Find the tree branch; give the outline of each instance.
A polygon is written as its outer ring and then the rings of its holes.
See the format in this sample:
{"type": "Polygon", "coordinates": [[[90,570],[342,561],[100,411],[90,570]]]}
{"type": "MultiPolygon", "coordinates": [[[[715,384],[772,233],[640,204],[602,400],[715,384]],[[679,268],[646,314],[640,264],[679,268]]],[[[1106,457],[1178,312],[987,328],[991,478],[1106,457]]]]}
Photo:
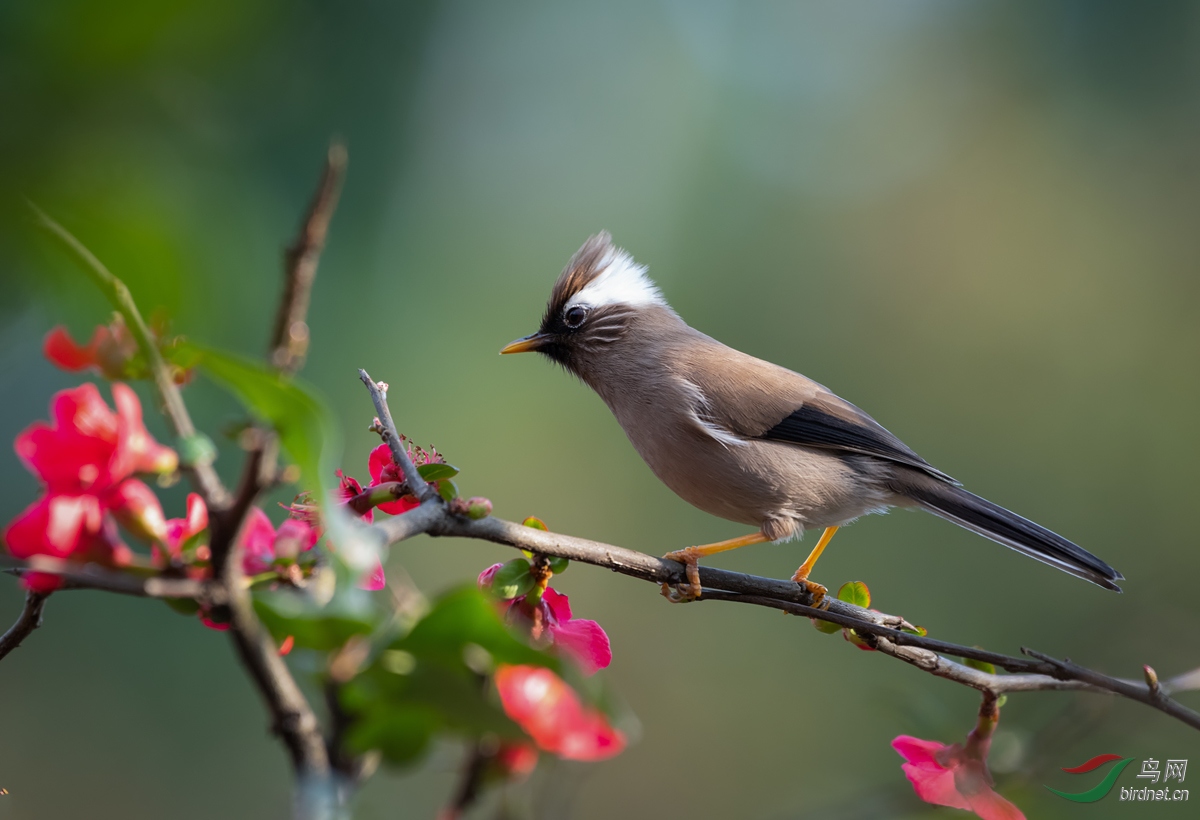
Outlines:
{"type": "Polygon", "coordinates": [[[270,363],[281,373],[291,375],[298,371],[304,362],[310,335],[306,319],[320,255],[323,249],[329,225],[337,206],[348,159],[344,145],[335,141],[329,149],[321,178],[300,231],[285,253],[285,280],[283,296],[279,305],[271,341],[270,363]]]}
{"type": "Polygon", "coordinates": [[[11,565],[5,572],[20,577],[27,572],[38,572],[58,575],[64,582],[62,590],[98,590],[139,597],[192,599],[204,604],[219,605],[225,602],[224,590],[217,582],[158,576],[142,578],[127,572],[111,570],[92,564],[82,564],[44,556],[33,556],[24,561],[14,561],[5,556],[0,556],[0,561],[11,565]]]}
{"type": "Polygon", "coordinates": [[[22,611],[12,627],[0,637],[0,659],[4,658],[11,652],[20,646],[24,639],[41,625],[44,605],[50,593],[41,593],[30,590],[26,592],[25,601],[22,611]]]}
{"type": "MultiPolygon", "coordinates": [[[[30,203],[40,226],[60,241],[89,275],[122,316],[146,359],[165,414],[179,439],[194,440],[199,436],[176,384],[170,367],[164,359],[126,284],[110,272],[98,258],[65,228],[34,205],[30,203]]],[[[211,510],[220,510],[228,505],[230,498],[210,460],[201,460],[184,467],[192,476],[197,490],[211,510]]]]}
{"type": "Polygon", "coordinates": [[[386,400],[387,384],[374,382],[364,369],[358,369],[360,378],[369,391],[383,430],[381,434],[388,446],[395,462],[400,468],[411,493],[423,503],[431,501],[437,502],[438,497],[435,490],[420,475],[408,454],[405,446],[398,433],[386,400]]]}
{"type": "MultiPolygon", "coordinates": [[[[297,813],[306,816],[322,816],[338,800],[332,775],[329,752],[314,710],[297,684],[271,637],[255,614],[243,567],[243,548],[240,535],[250,509],[263,490],[273,482],[276,469],[278,439],[272,432],[259,430],[245,460],[237,491],[228,507],[214,518],[210,541],[214,570],[227,594],[231,638],[242,663],[249,672],[272,717],[272,728],[286,746],[299,782],[297,813]]],[[[347,160],[345,148],[336,143],[329,149],[320,182],[298,235],[285,254],[285,282],[271,343],[270,364],[284,375],[294,375],[303,364],[309,336],[306,319],[319,258],[337,201],[347,160]]]]}
{"type": "MultiPolygon", "coordinates": [[[[1026,659],[943,641],[905,631],[914,627],[901,617],[879,613],[828,597],[815,609],[812,595],[800,584],[700,566],[699,570],[703,591],[700,600],[733,601],[772,608],[853,629],[872,648],[942,678],[965,685],[994,696],[1007,692],[1062,690],[1115,694],[1147,705],[1200,730],[1200,714],[1170,698],[1170,692],[1200,688],[1200,670],[1181,675],[1154,689],[1146,682],[1119,679],[1023,648],[1026,659]],[[946,655],[982,661],[1016,674],[991,674],[948,659],[946,655]]],[[[472,520],[452,514],[447,506],[434,500],[404,514],[369,525],[390,545],[419,534],[483,539],[534,552],[592,564],[653,583],[674,585],[687,582],[684,564],[621,547],[527,527],[495,518],[472,520]]],[[[361,369],[360,376],[370,391],[382,425],[385,441],[400,442],[384,393],[361,369]]]]}

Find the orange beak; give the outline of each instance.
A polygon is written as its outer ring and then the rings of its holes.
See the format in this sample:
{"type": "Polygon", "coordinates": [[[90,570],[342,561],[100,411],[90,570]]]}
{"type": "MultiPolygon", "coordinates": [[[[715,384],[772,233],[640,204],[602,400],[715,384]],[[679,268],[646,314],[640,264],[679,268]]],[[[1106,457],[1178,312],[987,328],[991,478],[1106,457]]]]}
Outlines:
{"type": "Polygon", "coordinates": [[[536,333],[531,335],[517,339],[505,346],[500,352],[502,354],[511,354],[536,351],[546,343],[548,337],[540,333],[536,333]]]}

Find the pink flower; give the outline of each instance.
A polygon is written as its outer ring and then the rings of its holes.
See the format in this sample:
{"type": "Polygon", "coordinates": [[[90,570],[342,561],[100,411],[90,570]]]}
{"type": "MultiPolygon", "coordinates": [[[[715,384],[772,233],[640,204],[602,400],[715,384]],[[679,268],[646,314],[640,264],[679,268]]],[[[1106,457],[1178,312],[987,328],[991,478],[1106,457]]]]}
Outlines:
{"type": "Polygon", "coordinates": [[[571,657],[578,663],[585,674],[590,675],[610,665],[612,658],[611,645],[607,635],[599,624],[592,620],[573,618],[567,596],[547,587],[539,604],[544,607],[546,627],[552,643],[571,657]]]}
{"type": "MultiPolygon", "coordinates": [[[[547,586],[535,604],[528,600],[529,596],[519,596],[511,601],[500,603],[509,623],[520,623],[535,641],[554,645],[577,663],[585,674],[590,675],[610,665],[612,656],[610,640],[600,625],[592,620],[574,618],[567,596],[547,586]]],[[[490,588],[493,577],[502,564],[496,564],[482,571],[477,582],[481,588],[490,588]]]]}
{"type": "Polygon", "coordinates": [[[197,493],[190,493],[187,498],[187,514],[185,518],[167,520],[163,540],[172,557],[180,557],[184,546],[187,542],[204,532],[208,527],[208,515],[206,506],[202,498],[197,493]]]}
{"type": "Polygon", "coordinates": [[[583,705],[575,691],[550,669],[536,667],[500,665],[495,674],[496,685],[506,714],[524,730],[541,749],[567,759],[585,761],[596,761],[609,758],[621,752],[627,744],[623,733],[612,727],[601,712],[583,705]]]}
{"type": "Polygon", "coordinates": [[[998,710],[993,710],[990,715],[982,713],[977,727],[969,734],[965,744],[948,745],[904,735],[894,739],[891,746],[906,760],[902,768],[920,798],[926,802],[971,811],[983,820],[1025,820],[1025,815],[1015,806],[993,790],[991,776],[986,764],[992,732],[998,720],[998,710]]]}
{"type": "Polygon", "coordinates": [[[369,591],[377,591],[386,587],[386,579],[382,563],[377,563],[376,567],[359,581],[359,587],[369,591]]]}
{"type": "MultiPolygon", "coordinates": [[[[364,505],[352,503],[356,498],[360,499],[364,490],[359,481],[353,477],[347,475],[341,470],[337,470],[336,474],[339,480],[338,493],[343,500],[344,505],[352,514],[369,522],[373,521],[373,508],[368,499],[364,505]]],[[[386,587],[386,578],[382,562],[377,562],[376,566],[359,580],[359,588],[371,591],[377,591],[386,587]]]]}
{"type": "MultiPolygon", "coordinates": [[[[112,387],[116,412],[111,411],[92,383],[57,393],[51,403],[51,423],[36,422],[16,437],[15,449],[22,462],[44,483],[44,496],[12,521],[3,535],[11,553],[20,559],[37,555],[84,560],[117,566],[127,563],[131,554],[116,535],[113,516],[138,536],[150,539],[162,537],[166,523],[155,493],[131,475],[141,472],[167,473],[176,469],[179,460],[173,450],[158,444],[146,431],[136,393],[119,382],[112,387]]],[[[57,584],[53,579],[27,576],[26,583],[47,587],[57,584]]]]}
{"type": "MultiPolygon", "coordinates": [[[[394,460],[387,444],[381,444],[371,451],[368,465],[370,474],[372,478],[371,487],[390,482],[401,482],[405,480],[394,460]]],[[[398,515],[415,508],[420,504],[415,495],[406,495],[394,501],[385,502],[378,505],[379,509],[389,514],[398,515]]]]}
{"type": "Polygon", "coordinates": [[[363,493],[363,488],[360,482],[353,477],[347,475],[340,469],[335,472],[339,480],[338,493],[351,513],[369,522],[373,522],[373,507],[367,506],[363,509],[351,504],[352,501],[363,493]]]}
{"type": "Polygon", "coordinates": [[[241,538],[243,549],[243,568],[245,573],[251,576],[271,571],[277,559],[293,560],[302,552],[312,548],[320,537],[318,531],[305,522],[294,518],[286,519],[276,531],[265,513],[259,507],[252,507],[243,526],[241,538]]]}

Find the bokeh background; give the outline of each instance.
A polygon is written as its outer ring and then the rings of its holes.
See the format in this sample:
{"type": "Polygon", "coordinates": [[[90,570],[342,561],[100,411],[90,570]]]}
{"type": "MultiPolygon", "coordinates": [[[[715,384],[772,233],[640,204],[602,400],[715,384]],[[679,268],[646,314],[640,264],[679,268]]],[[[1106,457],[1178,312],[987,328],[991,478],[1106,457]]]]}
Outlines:
{"type": "MultiPolygon", "coordinates": [[[[1133,678],[1147,662],[1167,676],[1200,664],[1196,525],[1200,329],[1200,7],[1186,2],[968,2],[736,3],[729,0],[585,3],[24,0],[0,7],[0,440],[45,414],[51,392],[78,382],[40,358],[41,335],[60,322],[82,337],[109,314],[99,294],[31,227],[25,196],[59,218],[131,285],[144,309],[163,306],[188,337],[255,355],[264,347],[279,283],[281,249],[293,234],[332,136],[347,141],[351,169],[315,289],[308,379],[328,399],[345,431],[344,468],[364,474],[371,409],[354,369],[388,381],[401,430],[448,453],[467,493],[488,495],[505,518],[537,514],[557,530],[655,552],[738,535],[742,529],[692,509],[655,481],[595,395],[537,357],[497,358],[500,345],[534,329],[553,278],[586,235],[606,227],[645,264],[687,321],[734,346],[808,374],[855,402],[968,487],[1062,532],[1116,565],[1129,579],[1124,596],[1098,590],[922,513],[869,517],[839,535],[817,570],[821,582],[867,581],[878,606],[927,626],[935,636],[1013,653],[1023,644],[1133,678]]],[[[549,766],[505,799],[518,816],[756,818],[949,817],[914,800],[888,742],[900,732],[952,742],[968,731],[975,695],[766,610],[715,603],[671,607],[648,585],[579,565],[560,580],[579,616],[600,620],[615,646],[607,681],[640,719],[641,741],[611,763],[549,766]]],[[[285,758],[225,638],[153,602],[71,592],[51,599],[44,627],[0,668],[0,818],[284,817],[290,784],[285,758]]],[[[1040,693],[1010,698],[992,758],[1002,790],[1035,817],[1195,816],[1185,807],[1068,804],[1042,788],[1084,789],[1058,770],[1106,751],[1139,758],[1200,758],[1196,733],[1150,709],[1103,698],[1040,693]]],[[[461,750],[446,743],[413,772],[380,774],[362,791],[357,818],[432,817],[452,786],[461,750]]],[[[433,594],[511,555],[498,545],[420,538],[392,550],[388,567],[433,594]]],[[[783,578],[805,554],[796,544],[747,548],[713,564],[783,578]]],[[[200,424],[215,434],[241,416],[233,401],[201,379],[186,391],[200,424]]],[[[6,445],[0,452],[0,519],[10,520],[37,489],[6,445]]],[[[0,583],[0,622],[10,623],[22,599],[15,581],[0,583]]],[[[237,456],[226,443],[220,469],[233,475],[237,456]]],[[[182,515],[183,488],[174,489],[167,514],[182,515]]]]}

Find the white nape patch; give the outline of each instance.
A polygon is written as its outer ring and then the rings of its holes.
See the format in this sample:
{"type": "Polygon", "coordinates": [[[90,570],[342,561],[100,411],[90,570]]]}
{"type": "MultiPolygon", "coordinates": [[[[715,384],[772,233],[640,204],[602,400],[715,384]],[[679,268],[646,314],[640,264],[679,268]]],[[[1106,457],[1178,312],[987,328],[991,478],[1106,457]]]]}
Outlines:
{"type": "Polygon", "coordinates": [[[667,305],[660,290],[647,275],[647,268],[636,263],[630,255],[622,249],[612,248],[601,262],[604,270],[568,302],[567,307],[582,305],[595,308],[608,305],[621,304],[633,306],[667,305]]]}
{"type": "Polygon", "coordinates": [[[687,409],[690,417],[700,429],[727,449],[733,446],[745,446],[746,440],[741,437],[717,424],[710,419],[710,406],[708,400],[699,386],[688,380],[684,379],[681,384],[691,400],[687,409]]]}

